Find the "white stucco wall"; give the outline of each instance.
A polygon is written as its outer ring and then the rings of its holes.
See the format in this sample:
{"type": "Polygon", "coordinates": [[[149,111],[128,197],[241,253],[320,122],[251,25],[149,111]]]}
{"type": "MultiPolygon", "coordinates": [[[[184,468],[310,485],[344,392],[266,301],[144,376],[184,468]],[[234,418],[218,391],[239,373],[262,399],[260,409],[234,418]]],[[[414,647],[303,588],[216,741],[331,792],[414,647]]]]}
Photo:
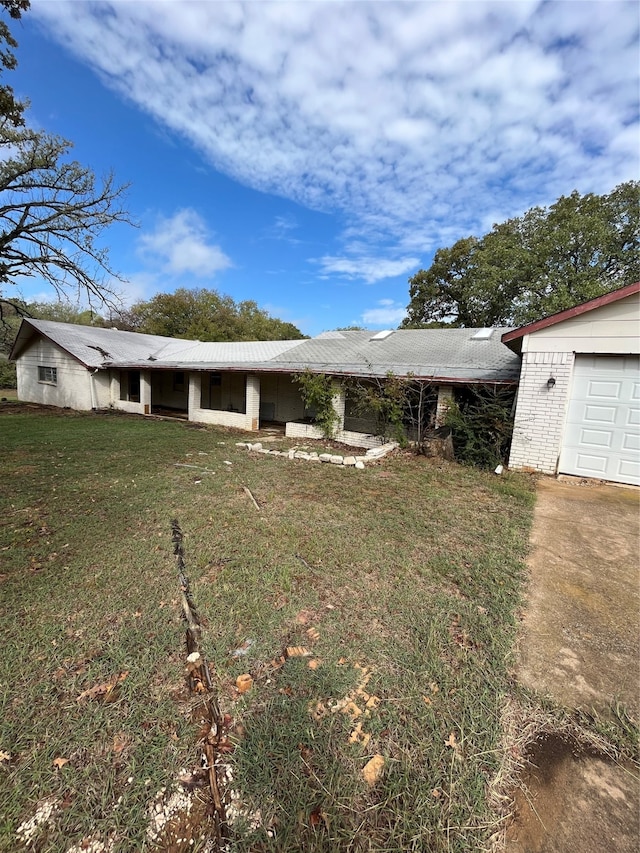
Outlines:
{"type": "Polygon", "coordinates": [[[524,337],[522,347],[522,363],[509,465],[512,468],[538,471],[549,474],[556,474],[571,391],[573,370],[576,354],[637,354],[640,350],[640,294],[633,295],[537,331],[524,337]],[[556,384],[548,389],[547,382],[552,375],[556,384]]]}
{"type": "Polygon", "coordinates": [[[31,343],[20,355],[16,362],[18,398],[22,401],[72,408],[78,410],[89,410],[93,407],[90,384],[90,371],[76,360],[48,340],[40,338],[31,343]],[[39,381],[39,366],[57,368],[57,384],[52,384],[39,381]]]}

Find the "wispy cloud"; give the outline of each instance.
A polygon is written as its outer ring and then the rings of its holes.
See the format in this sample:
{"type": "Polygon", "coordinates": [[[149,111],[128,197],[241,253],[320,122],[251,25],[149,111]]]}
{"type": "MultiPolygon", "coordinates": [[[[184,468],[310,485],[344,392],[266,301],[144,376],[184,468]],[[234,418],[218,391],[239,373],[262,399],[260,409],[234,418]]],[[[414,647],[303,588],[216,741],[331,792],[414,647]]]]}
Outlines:
{"type": "Polygon", "coordinates": [[[319,264],[322,277],[336,276],[351,280],[362,280],[369,284],[404,274],[410,271],[415,271],[420,259],[416,257],[407,257],[397,260],[386,258],[364,257],[356,254],[351,257],[343,257],[325,256],[319,259],[310,259],[312,263],[319,264]]]}
{"type": "Polygon", "coordinates": [[[362,322],[367,326],[376,326],[395,327],[399,325],[406,315],[406,310],[404,305],[392,299],[382,299],[377,302],[378,307],[365,310],[362,315],[362,322]]]}
{"type": "Polygon", "coordinates": [[[274,218],[272,225],[266,230],[265,235],[267,239],[287,241],[286,242],[292,245],[299,245],[302,241],[292,235],[299,227],[297,222],[293,216],[289,215],[279,215],[274,218]]]}
{"type": "MultiPolygon", "coordinates": [[[[394,247],[395,254],[424,251],[485,227],[489,217],[504,218],[573,190],[601,192],[638,175],[638,14],[635,0],[556,2],[492,2],[260,3],[85,2],[33,0],[33,10],[54,34],[100,73],[105,81],[168,128],[189,139],[216,168],[249,186],[292,199],[311,208],[341,212],[347,235],[368,243],[371,256],[381,244],[394,247]]],[[[348,276],[358,274],[345,258],[323,258],[324,269],[348,276]]],[[[204,268],[224,263],[224,253],[209,248],[200,259],[204,268]]],[[[185,257],[173,252],[168,263],[190,268],[185,257]]]]}
{"type": "Polygon", "coordinates": [[[205,224],[199,215],[191,209],[182,209],[169,218],[160,217],[153,231],[142,235],[139,239],[140,254],[151,266],[160,266],[163,271],[172,276],[189,274],[201,279],[207,279],[232,265],[230,258],[225,254],[219,246],[212,243],[205,224]]]}

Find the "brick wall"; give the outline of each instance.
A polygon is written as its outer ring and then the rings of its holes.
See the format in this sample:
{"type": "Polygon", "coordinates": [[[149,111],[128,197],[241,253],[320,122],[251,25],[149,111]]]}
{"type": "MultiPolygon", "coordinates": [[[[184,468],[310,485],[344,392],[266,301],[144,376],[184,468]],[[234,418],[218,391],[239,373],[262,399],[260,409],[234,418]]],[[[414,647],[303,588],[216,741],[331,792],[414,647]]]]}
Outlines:
{"type": "Polygon", "coordinates": [[[574,359],[574,353],[550,352],[526,352],[523,356],[509,465],[513,469],[523,468],[536,470],[549,474],[555,474],[560,453],[574,359]],[[550,376],[554,376],[555,384],[551,389],[546,386],[550,376]]]}

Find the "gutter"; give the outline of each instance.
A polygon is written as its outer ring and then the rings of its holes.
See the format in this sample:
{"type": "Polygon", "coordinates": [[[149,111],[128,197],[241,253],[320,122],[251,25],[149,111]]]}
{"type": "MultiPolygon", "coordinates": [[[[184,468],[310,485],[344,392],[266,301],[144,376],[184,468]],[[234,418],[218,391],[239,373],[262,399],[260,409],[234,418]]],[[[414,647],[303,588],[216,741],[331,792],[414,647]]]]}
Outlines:
{"type": "Polygon", "coordinates": [[[98,409],[97,400],[97,396],[95,391],[94,376],[99,372],[99,368],[96,368],[94,371],[89,373],[90,387],[91,407],[94,411],[98,409]]]}

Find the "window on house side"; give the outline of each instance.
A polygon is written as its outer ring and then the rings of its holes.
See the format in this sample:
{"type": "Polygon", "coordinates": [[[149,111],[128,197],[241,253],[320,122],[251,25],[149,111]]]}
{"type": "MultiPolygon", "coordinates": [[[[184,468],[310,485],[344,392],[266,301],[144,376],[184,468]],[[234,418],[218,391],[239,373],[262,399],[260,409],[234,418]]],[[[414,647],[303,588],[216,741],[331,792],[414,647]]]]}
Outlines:
{"type": "Polygon", "coordinates": [[[43,366],[38,366],[38,378],[39,382],[42,382],[55,385],[57,384],[57,368],[53,367],[43,366]]]}

